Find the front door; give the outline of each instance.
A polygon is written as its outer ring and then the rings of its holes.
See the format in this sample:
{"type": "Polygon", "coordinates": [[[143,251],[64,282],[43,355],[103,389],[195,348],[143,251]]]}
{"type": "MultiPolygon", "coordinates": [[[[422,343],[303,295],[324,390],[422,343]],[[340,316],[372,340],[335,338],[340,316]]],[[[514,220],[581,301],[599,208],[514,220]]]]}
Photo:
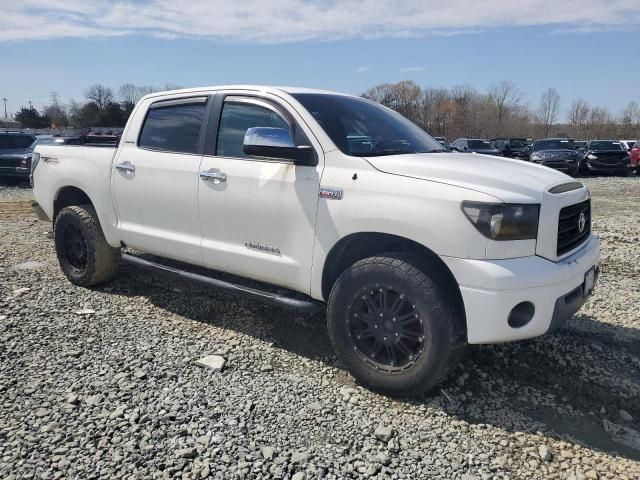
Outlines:
{"type": "Polygon", "coordinates": [[[117,207],[120,233],[127,246],[140,249],[160,256],[197,264],[201,263],[200,243],[201,239],[197,192],[199,185],[198,172],[202,156],[200,138],[208,97],[199,97],[156,102],[150,106],[143,124],[139,138],[135,143],[124,142],[114,164],[113,181],[114,199],[117,207]]]}
{"type": "Polygon", "coordinates": [[[318,146],[314,146],[319,158],[318,166],[296,166],[292,161],[251,157],[243,153],[243,139],[248,128],[257,127],[297,128],[297,137],[304,133],[292,114],[276,102],[254,96],[218,95],[218,105],[214,110],[218,123],[217,135],[212,156],[205,153],[200,169],[199,206],[203,233],[202,252],[205,265],[211,268],[253,278],[308,293],[315,235],[315,226],[321,170],[323,159],[318,146]]]}

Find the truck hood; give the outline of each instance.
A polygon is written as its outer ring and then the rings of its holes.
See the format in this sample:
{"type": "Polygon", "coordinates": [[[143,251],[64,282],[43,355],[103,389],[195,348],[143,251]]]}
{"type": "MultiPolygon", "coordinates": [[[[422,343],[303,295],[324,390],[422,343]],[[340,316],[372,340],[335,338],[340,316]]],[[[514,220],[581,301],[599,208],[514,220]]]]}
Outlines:
{"type": "Polygon", "coordinates": [[[520,160],[473,154],[423,153],[419,154],[381,156],[365,158],[373,167],[382,172],[457,186],[491,195],[505,202],[537,203],[541,202],[543,193],[552,186],[572,181],[571,177],[552,169],[520,160]]]}

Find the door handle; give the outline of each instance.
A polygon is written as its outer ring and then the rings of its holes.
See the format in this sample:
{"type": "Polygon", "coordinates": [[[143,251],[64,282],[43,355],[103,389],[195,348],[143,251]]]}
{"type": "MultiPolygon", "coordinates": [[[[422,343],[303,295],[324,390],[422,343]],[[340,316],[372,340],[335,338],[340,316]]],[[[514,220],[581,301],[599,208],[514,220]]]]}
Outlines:
{"type": "Polygon", "coordinates": [[[129,162],[122,162],[124,163],[119,163],[115,165],[115,168],[120,171],[125,172],[135,172],[135,166],[129,162]]]}
{"type": "Polygon", "coordinates": [[[227,178],[226,174],[222,172],[212,171],[201,171],[199,174],[201,179],[207,181],[211,180],[215,183],[226,182],[227,178]]]}

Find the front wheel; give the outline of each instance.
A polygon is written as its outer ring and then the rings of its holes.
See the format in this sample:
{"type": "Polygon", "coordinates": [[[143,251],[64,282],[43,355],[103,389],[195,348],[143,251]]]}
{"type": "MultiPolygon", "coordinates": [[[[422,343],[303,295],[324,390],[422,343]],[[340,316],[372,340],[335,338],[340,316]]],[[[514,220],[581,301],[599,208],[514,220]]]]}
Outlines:
{"type": "Polygon", "coordinates": [[[105,282],[113,278],[118,272],[120,261],[120,248],[113,248],[107,243],[101,228],[94,208],[90,205],[69,206],[61,210],[55,220],[54,229],[54,238],[56,252],[60,266],[68,280],[77,285],[84,286],[90,286],[105,282]]]}
{"type": "Polygon", "coordinates": [[[410,395],[430,390],[441,382],[458,363],[464,347],[456,328],[458,310],[452,305],[450,292],[446,292],[424,271],[415,266],[410,258],[403,255],[389,254],[384,256],[367,258],[354,264],[341,275],[332,289],[328,304],[328,329],[333,346],[341,360],[356,379],[368,388],[390,395],[410,395]]]}

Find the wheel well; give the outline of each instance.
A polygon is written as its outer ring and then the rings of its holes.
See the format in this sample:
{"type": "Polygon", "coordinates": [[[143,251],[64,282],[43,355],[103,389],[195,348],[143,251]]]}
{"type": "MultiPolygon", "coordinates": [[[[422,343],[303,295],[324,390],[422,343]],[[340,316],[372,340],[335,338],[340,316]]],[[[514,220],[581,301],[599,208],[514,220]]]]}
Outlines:
{"type": "Polygon", "coordinates": [[[389,234],[370,232],[364,232],[350,235],[340,240],[331,250],[326,258],[322,281],[322,293],[324,298],[328,299],[332,288],[339,276],[350,266],[362,259],[386,253],[407,253],[415,256],[418,266],[430,276],[433,281],[437,283],[449,298],[455,307],[456,313],[455,317],[461,321],[456,331],[466,342],[466,317],[463,300],[457,281],[447,266],[436,253],[423,245],[403,237],[389,234]]]}
{"type": "Polygon", "coordinates": [[[54,203],[53,222],[55,220],[59,212],[64,208],[70,206],[74,206],[86,204],[92,204],[90,198],[80,189],[76,187],[68,186],[62,188],[58,193],[54,203]]]}

